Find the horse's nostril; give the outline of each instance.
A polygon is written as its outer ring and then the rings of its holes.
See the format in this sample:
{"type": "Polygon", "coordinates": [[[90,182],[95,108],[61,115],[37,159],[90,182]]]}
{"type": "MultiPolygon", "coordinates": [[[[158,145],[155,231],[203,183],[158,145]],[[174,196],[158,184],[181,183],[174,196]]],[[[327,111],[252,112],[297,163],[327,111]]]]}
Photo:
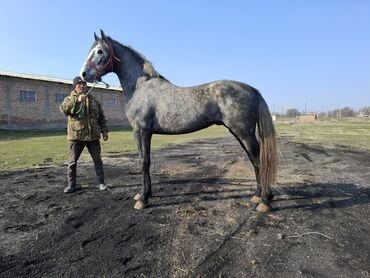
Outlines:
{"type": "Polygon", "coordinates": [[[82,77],[86,77],[86,72],[82,72],[82,77]]]}

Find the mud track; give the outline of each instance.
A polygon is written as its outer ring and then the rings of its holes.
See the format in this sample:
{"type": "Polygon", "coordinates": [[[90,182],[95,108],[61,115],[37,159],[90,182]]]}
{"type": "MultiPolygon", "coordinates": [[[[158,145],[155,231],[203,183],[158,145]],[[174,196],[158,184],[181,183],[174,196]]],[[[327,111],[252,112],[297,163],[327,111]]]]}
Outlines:
{"type": "Polygon", "coordinates": [[[222,139],[200,140],[182,145],[170,146],[152,153],[152,167],[153,197],[148,208],[142,211],[135,211],[133,197],[140,189],[141,176],[137,153],[116,154],[104,159],[109,190],[102,192],[94,188],[94,176],[92,163],[79,164],[80,182],[84,189],[70,195],[62,194],[66,183],[65,166],[0,173],[0,277],[370,277],[370,154],[338,146],[335,150],[291,143],[288,139],[279,139],[280,168],[275,200],[272,204],[274,211],[267,214],[257,213],[249,200],[255,189],[255,180],[251,165],[234,139],[227,137],[222,139]]]}

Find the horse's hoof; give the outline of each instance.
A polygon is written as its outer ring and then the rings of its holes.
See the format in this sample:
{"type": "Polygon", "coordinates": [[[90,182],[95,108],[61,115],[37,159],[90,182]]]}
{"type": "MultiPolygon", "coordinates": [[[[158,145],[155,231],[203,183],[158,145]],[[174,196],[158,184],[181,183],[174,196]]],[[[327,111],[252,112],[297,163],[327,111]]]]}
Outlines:
{"type": "Polygon", "coordinates": [[[134,207],[134,209],[141,210],[141,209],[145,209],[147,205],[141,201],[137,201],[134,207]]]}
{"type": "Polygon", "coordinates": [[[257,211],[264,213],[270,212],[271,211],[271,207],[270,206],[263,203],[259,203],[259,204],[256,208],[257,211]]]}
{"type": "Polygon", "coordinates": [[[141,197],[141,193],[137,193],[134,197],[135,202],[136,201],[139,201],[141,197]]]}
{"type": "Polygon", "coordinates": [[[251,198],[251,202],[256,204],[260,204],[262,202],[262,198],[255,195],[251,198]]]}

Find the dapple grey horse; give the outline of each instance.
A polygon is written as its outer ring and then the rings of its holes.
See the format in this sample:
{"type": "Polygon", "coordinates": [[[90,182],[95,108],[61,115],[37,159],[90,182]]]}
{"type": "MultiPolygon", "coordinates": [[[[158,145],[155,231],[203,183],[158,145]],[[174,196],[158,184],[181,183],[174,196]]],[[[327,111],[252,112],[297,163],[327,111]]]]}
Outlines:
{"type": "Polygon", "coordinates": [[[135,50],[122,44],[108,36],[101,30],[101,39],[94,33],[95,41],[90,50],[86,61],[83,65],[80,72],[81,77],[88,82],[96,81],[109,72],[114,72],[118,77],[124,92],[127,118],[132,126],[140,155],[142,167],[142,191],[134,197],[136,201],[135,208],[142,209],[146,207],[152,194],[150,171],[150,157],[151,139],[153,134],[181,134],[193,132],[214,125],[223,125],[233,134],[247,154],[254,167],[257,184],[257,190],[251,201],[258,204],[257,210],[263,212],[270,211],[269,201],[273,198],[271,191],[271,185],[275,182],[277,169],[277,157],[275,132],[268,107],[266,103],[258,90],[246,84],[236,81],[224,80],[216,81],[193,87],[179,87],[172,84],[157,72],[146,58],[135,50]],[[256,127],[258,127],[258,133],[259,141],[256,137],[256,127]]]}

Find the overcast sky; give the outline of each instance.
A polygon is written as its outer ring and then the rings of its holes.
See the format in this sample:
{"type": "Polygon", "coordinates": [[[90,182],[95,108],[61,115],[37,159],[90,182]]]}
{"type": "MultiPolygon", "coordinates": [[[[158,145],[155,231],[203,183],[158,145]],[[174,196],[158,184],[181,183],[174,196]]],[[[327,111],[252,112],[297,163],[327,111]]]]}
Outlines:
{"type": "MultiPolygon", "coordinates": [[[[244,82],[259,89],[268,103],[272,111],[281,112],[289,108],[319,112],[347,106],[357,109],[370,105],[370,1],[360,0],[309,0],[305,1],[289,0],[188,0],[184,1],[168,0],[117,0],[91,1],[2,0],[0,22],[1,29],[0,52],[0,70],[65,78],[71,79],[78,74],[93,42],[93,33],[102,29],[113,38],[136,49],[152,62],[156,70],[177,86],[191,86],[221,79],[230,79],[244,82]]],[[[116,75],[110,74],[102,79],[113,85],[119,85],[116,75]]]]}

